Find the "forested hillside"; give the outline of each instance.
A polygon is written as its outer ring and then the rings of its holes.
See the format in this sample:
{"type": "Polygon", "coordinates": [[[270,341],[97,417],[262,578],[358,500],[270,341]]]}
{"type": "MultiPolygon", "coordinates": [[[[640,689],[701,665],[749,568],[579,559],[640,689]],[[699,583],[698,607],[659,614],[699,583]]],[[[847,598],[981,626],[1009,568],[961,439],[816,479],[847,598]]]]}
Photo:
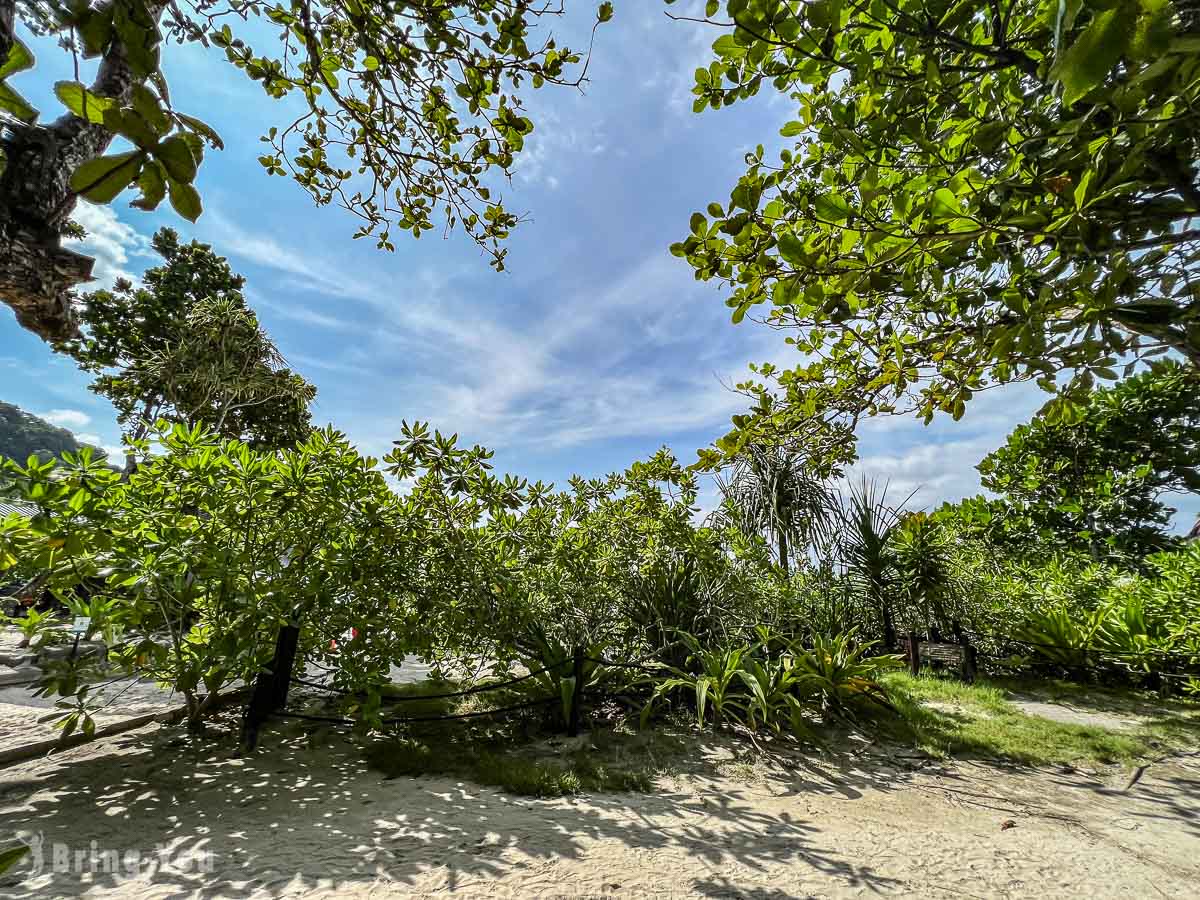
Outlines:
{"type": "Polygon", "coordinates": [[[82,446],[68,430],[53,425],[9,403],[0,402],[0,457],[5,457],[24,463],[30,454],[36,454],[42,459],[61,456],[62,452],[79,450],[82,446]]]}

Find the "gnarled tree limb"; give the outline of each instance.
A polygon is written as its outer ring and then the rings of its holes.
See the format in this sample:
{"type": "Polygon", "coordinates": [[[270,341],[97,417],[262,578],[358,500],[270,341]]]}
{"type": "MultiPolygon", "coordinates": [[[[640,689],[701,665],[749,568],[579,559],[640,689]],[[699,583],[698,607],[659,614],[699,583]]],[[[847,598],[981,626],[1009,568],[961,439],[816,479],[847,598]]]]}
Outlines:
{"type": "MultiPolygon", "coordinates": [[[[70,291],[91,278],[93,259],[61,246],[61,232],[75,206],[77,197],[70,187],[70,176],[79,165],[104,153],[114,137],[110,130],[67,113],[49,125],[6,123],[0,134],[0,151],[7,161],[0,176],[0,299],[15,311],[19,324],[51,342],[74,336],[78,332],[71,308],[70,291]]],[[[121,42],[116,39],[101,59],[91,92],[127,104],[136,80],[121,42]]],[[[0,0],[0,52],[15,38],[15,0],[0,0]]],[[[149,12],[156,22],[165,4],[149,3],[149,12]]]]}

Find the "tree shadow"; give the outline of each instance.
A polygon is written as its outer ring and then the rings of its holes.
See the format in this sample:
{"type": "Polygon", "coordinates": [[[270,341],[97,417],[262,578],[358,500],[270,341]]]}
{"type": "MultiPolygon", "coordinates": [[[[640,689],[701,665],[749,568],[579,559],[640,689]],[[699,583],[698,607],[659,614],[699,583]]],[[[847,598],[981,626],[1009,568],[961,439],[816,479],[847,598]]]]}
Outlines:
{"type": "Polygon", "coordinates": [[[1126,784],[1117,785],[1083,773],[1056,776],[1053,782],[1059,786],[1119,801],[1124,816],[1134,819],[1151,819],[1166,822],[1196,837],[1200,837],[1200,751],[1170,754],[1136,769],[1126,784]]]}
{"type": "MultiPolygon", "coordinates": [[[[133,877],[160,891],[206,897],[257,894],[268,896],[386,883],[416,892],[473,888],[513,873],[561,890],[552,873],[556,862],[587,859],[601,843],[614,842],[633,851],[622,860],[665,851],[697,862],[693,883],[669,886],[713,896],[736,893],[731,881],[705,875],[728,867],[768,874],[784,865],[798,883],[817,877],[845,888],[883,890],[895,882],[823,846],[819,827],[787,811],[763,811],[744,788],[721,781],[721,789],[681,792],[668,787],[649,795],[611,794],[550,801],[520,798],[445,777],[383,779],[365,768],[359,746],[337,735],[318,745],[300,727],[286,726],[265,732],[262,751],[238,756],[234,730],[204,740],[164,728],[112,740],[104,757],[75,752],[22,766],[0,794],[0,813],[7,828],[39,841],[40,874],[26,862],[0,879],[5,897],[80,896],[92,890],[119,886],[134,870],[103,871],[107,852],[144,854],[133,877]],[[65,871],[56,871],[55,847],[67,848],[65,871]]],[[[886,789],[903,773],[873,769],[869,760],[828,754],[819,761],[796,758],[794,768],[770,776],[774,793],[828,792],[853,800],[867,787],[886,789]]],[[[627,872],[601,873],[613,885],[627,881],[627,872]]]]}
{"type": "Polygon", "coordinates": [[[1088,712],[1154,721],[1167,720],[1180,723],[1191,723],[1200,735],[1200,703],[1180,698],[1163,698],[1145,691],[1117,688],[1096,684],[1087,684],[1051,679],[1033,679],[1003,678],[992,682],[1016,699],[1056,704],[1088,712]]]}

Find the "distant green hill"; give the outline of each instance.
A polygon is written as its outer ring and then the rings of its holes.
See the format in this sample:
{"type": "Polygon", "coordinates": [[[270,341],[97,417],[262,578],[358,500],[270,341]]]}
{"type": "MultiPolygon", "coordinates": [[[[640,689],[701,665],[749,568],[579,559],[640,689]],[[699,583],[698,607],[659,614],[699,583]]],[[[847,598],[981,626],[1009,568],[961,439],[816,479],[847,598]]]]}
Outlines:
{"type": "Polygon", "coordinates": [[[24,463],[31,453],[44,460],[58,456],[67,451],[75,452],[85,446],[77,441],[70,431],[53,425],[11,404],[0,402],[0,456],[24,463]]]}

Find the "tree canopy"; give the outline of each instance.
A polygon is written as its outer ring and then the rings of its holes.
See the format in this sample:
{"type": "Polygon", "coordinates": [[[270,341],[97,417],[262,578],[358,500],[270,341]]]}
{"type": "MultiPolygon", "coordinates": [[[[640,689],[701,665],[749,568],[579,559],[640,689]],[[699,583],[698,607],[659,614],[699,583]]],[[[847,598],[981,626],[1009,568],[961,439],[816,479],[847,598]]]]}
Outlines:
{"type": "Polygon", "coordinates": [[[793,142],[773,160],[761,145],[747,154],[747,169],[726,200],[692,216],[690,234],[671,249],[693,266],[697,278],[726,282],[735,323],[758,312],[768,324],[789,330],[802,361],[790,368],[760,367],[757,390],[776,392],[782,401],[756,411],[758,420],[804,409],[848,414],[913,413],[928,421],[941,410],[960,418],[973,395],[996,384],[1032,379],[1053,393],[1047,415],[1073,414],[1096,377],[1110,379],[1136,359],[1172,350],[1193,365],[1200,361],[1200,283],[1194,278],[1200,239],[1196,165],[1200,139],[1200,23],[1195,5],[1161,0],[815,0],[708,0],[701,20],[720,30],[711,64],[696,71],[694,110],[719,109],[769,89],[785,94],[797,109],[780,133],[793,142]]]}
{"type": "MultiPolygon", "coordinates": [[[[61,3],[44,0],[0,0],[0,235],[0,297],[14,309],[21,324],[48,339],[69,337],[73,330],[68,291],[89,278],[92,262],[58,243],[78,196],[106,204],[130,186],[139,192],[132,205],[152,211],[165,199],[184,218],[196,220],[203,204],[195,182],[205,149],[224,146],[216,132],[193,112],[175,109],[160,62],[171,42],[198,42],[215,49],[274,99],[299,99],[300,115],[267,128],[260,162],[268,174],[292,177],[320,205],[341,204],[360,221],[356,237],[373,235],[380,247],[391,249],[395,231],[421,235],[441,219],[448,228],[460,227],[489,252],[496,268],[504,267],[502,243],[518,220],[489,185],[491,173],[507,174],[534,124],[523,112],[521,92],[525,86],[579,85],[587,70],[581,54],[537,29],[565,13],[563,6],[516,0],[417,0],[410,2],[299,0],[277,3],[248,0],[191,0],[183,5],[150,0],[61,3]],[[53,34],[75,59],[96,60],[94,80],[59,81],[53,89],[66,112],[46,126],[18,90],[22,74],[34,67],[34,54],[16,35],[16,22],[40,34],[53,34]],[[247,41],[253,19],[254,30],[276,30],[277,47],[260,54],[247,41]],[[124,149],[104,155],[118,135],[124,149]]],[[[599,4],[595,25],[612,18],[611,1],[599,4]]]]}
{"type": "Polygon", "coordinates": [[[1004,445],[986,457],[978,466],[983,486],[1004,498],[1016,514],[1026,519],[1043,541],[1089,544],[1094,539],[1116,550],[1139,555],[1161,548],[1168,541],[1164,531],[1172,512],[1159,497],[1165,491],[1200,491],[1200,376],[1192,369],[1176,363],[1162,363],[1109,389],[1097,390],[1089,397],[1081,420],[1063,424],[1041,415],[1015,429],[1004,445]]]}
{"type": "Polygon", "coordinates": [[[118,422],[135,439],[142,438],[159,418],[188,425],[205,424],[221,436],[245,440],[252,445],[271,448],[293,446],[304,439],[310,429],[309,407],[317,390],[289,368],[246,304],[241,289],[245,280],[208,246],[194,241],[184,245],[173,230],[161,229],[152,239],[152,247],[164,258],[164,265],[147,269],[139,286],[122,279],[112,289],[85,294],[78,309],[83,335],[62,345],[83,369],[96,374],[90,389],[110,400],[118,411],[118,422]]]}

